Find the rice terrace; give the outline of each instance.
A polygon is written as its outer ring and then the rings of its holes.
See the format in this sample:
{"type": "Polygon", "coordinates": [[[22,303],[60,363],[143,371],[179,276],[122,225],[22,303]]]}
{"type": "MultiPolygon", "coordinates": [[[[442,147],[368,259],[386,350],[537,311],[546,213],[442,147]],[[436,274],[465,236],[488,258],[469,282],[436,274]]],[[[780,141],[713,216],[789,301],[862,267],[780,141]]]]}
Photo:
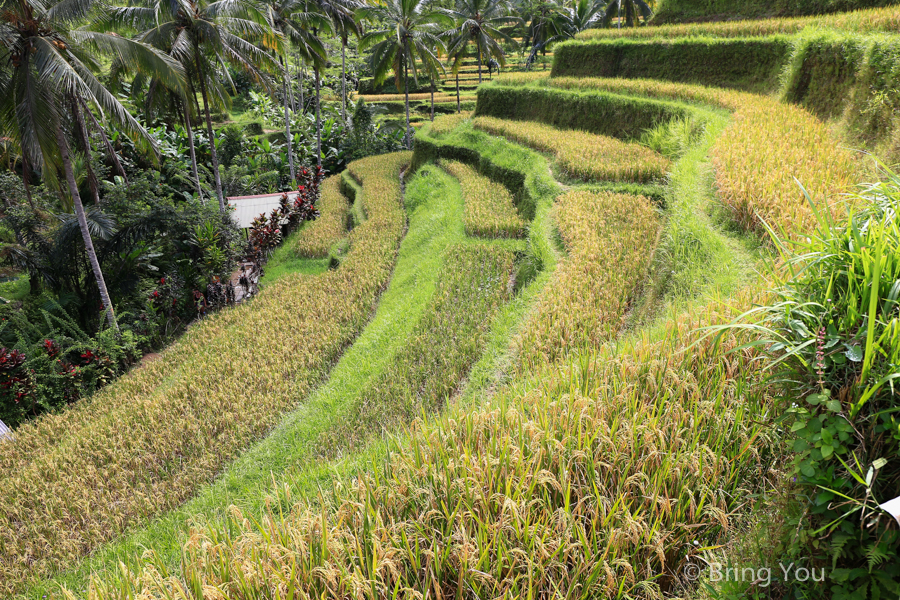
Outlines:
{"type": "Polygon", "coordinates": [[[900,575],[900,1],[885,0],[0,0],[0,598],[13,600],[596,599],[899,599],[900,575]]]}

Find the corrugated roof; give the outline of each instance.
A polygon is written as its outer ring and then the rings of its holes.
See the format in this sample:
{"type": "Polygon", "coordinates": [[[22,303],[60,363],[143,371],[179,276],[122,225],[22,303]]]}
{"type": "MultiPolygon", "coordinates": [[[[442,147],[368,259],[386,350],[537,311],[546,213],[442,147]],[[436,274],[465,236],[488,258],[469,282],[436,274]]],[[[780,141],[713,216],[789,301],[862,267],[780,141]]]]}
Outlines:
{"type": "Polygon", "coordinates": [[[0,440],[1,440],[7,437],[12,440],[13,434],[11,430],[4,424],[2,420],[0,420],[0,440]]]}
{"type": "MultiPolygon", "coordinates": [[[[227,203],[234,208],[233,217],[241,228],[249,228],[256,217],[263,213],[268,214],[274,209],[279,206],[282,193],[266,194],[250,196],[227,197],[227,203]]],[[[297,195],[296,191],[288,193],[290,199],[294,199],[297,195]]]]}

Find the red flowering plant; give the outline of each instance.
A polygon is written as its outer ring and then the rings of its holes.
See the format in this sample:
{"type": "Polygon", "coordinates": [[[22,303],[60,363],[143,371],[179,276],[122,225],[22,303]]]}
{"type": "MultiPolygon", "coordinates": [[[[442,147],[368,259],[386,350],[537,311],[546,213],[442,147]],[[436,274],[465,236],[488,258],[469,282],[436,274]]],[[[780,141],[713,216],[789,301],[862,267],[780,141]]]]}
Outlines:
{"type": "Polygon", "coordinates": [[[281,242],[303,222],[316,219],[320,214],[316,207],[320,194],[320,187],[325,175],[324,170],[319,166],[311,168],[301,168],[298,174],[298,186],[296,195],[292,199],[290,194],[283,192],[278,205],[269,215],[262,214],[253,221],[250,228],[249,259],[258,264],[264,262],[281,242]]]}
{"type": "Polygon", "coordinates": [[[147,337],[152,344],[161,343],[182,324],[181,309],[186,306],[184,286],[180,277],[176,275],[167,275],[155,281],[153,285],[147,292],[147,298],[144,312],[139,319],[136,329],[142,335],[147,337]]]}
{"type": "Polygon", "coordinates": [[[26,364],[26,355],[18,350],[1,347],[0,352],[0,419],[11,426],[23,421],[33,402],[34,382],[31,373],[26,364]]]}

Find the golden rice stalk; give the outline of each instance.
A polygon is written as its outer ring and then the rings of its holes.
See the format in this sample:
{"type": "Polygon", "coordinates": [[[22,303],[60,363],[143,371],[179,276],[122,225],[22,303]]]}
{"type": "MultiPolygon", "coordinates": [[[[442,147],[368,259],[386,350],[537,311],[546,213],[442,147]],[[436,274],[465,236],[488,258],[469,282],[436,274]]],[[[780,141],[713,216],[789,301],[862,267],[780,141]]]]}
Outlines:
{"type": "Polygon", "coordinates": [[[646,197],[602,192],[572,191],[561,196],[553,209],[560,234],[569,253],[551,279],[516,342],[521,365],[535,365],[545,361],[554,362],[566,356],[568,352],[599,346],[603,342],[616,336],[623,325],[627,309],[641,283],[655,247],[659,226],[657,211],[646,197]]]}
{"type": "Polygon", "coordinates": [[[520,237],[524,234],[525,223],[518,215],[512,196],[503,185],[492,181],[465,164],[454,161],[442,161],[440,165],[461,183],[465,205],[464,218],[466,233],[472,236],[495,237],[520,237]]]}
{"type": "Polygon", "coordinates": [[[473,123],[476,128],[495,135],[503,136],[538,150],[555,154],[558,164],[569,176],[581,179],[646,182],[661,178],[669,167],[668,159],[648,148],[635,143],[627,143],[610,137],[574,130],[561,130],[551,126],[533,122],[504,120],[492,117],[481,116],[474,119],[473,123]]]}
{"type": "MultiPolygon", "coordinates": [[[[353,479],[343,478],[317,500],[303,499],[285,514],[273,509],[251,519],[234,510],[223,524],[194,528],[184,547],[180,570],[170,576],[152,554],[145,555],[142,568],[101,574],[93,581],[87,600],[193,598],[190,589],[223,590],[229,598],[405,598],[441,597],[518,598],[556,598],[560,590],[577,590],[579,597],[604,598],[658,598],[676,595],[685,563],[699,548],[717,545],[742,499],[765,486],[765,466],[777,439],[760,421],[772,402],[752,380],[761,367],[747,349],[735,351],[742,340],[728,334],[720,345],[689,332],[699,325],[731,320],[742,309],[714,306],[672,321],[661,341],[639,342],[615,355],[594,356],[575,364],[546,367],[530,387],[501,388],[489,404],[451,407],[445,414],[419,422],[409,435],[394,440],[386,457],[353,479]],[[735,378],[725,366],[727,361],[743,376],[735,378]]],[[[276,489],[270,507],[289,504],[288,495],[276,489]]]]}
{"type": "Polygon", "coordinates": [[[331,247],[345,235],[349,209],[349,203],[340,190],[340,175],[335,175],[328,178],[322,183],[320,201],[316,204],[320,211],[320,217],[305,226],[295,247],[299,256],[315,258],[327,256],[331,247]]]}
{"type": "Polygon", "coordinates": [[[829,210],[836,219],[845,213],[845,195],[857,181],[860,169],[859,160],[831,135],[828,125],[803,109],[768,97],[730,90],[661,81],[593,78],[538,78],[528,73],[501,77],[502,85],[546,85],[556,88],[584,91],[596,90],[705,103],[734,111],[733,120],[711,151],[719,195],[723,203],[743,227],[765,234],[762,221],[790,235],[804,235],[815,227],[816,219],[812,208],[801,191],[798,181],[809,190],[819,210],[829,210]]]}

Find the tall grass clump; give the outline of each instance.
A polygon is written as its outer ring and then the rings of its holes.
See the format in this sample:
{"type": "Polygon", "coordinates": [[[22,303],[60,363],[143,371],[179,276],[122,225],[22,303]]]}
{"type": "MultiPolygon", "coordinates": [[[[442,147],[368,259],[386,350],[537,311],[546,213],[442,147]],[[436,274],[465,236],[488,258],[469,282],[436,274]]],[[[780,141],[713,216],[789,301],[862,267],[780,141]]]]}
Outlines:
{"type": "Polygon", "coordinates": [[[327,256],[332,246],[345,236],[350,206],[345,196],[340,191],[340,174],[326,178],[321,187],[321,196],[317,205],[321,214],[316,220],[306,225],[300,234],[295,248],[297,255],[305,257],[316,258],[327,256]]]}
{"type": "Polygon", "coordinates": [[[472,111],[461,111],[463,112],[453,114],[437,116],[430,126],[430,133],[433,135],[443,135],[455,129],[462,123],[470,119],[472,115],[472,111]]]}
{"type": "Polygon", "coordinates": [[[359,445],[371,433],[392,432],[410,422],[424,411],[429,413],[441,408],[463,381],[468,371],[484,350],[493,317],[510,297],[515,259],[513,252],[487,244],[456,244],[447,249],[434,294],[404,346],[382,373],[369,382],[350,408],[342,426],[323,436],[322,450],[328,454],[333,448],[359,445]]]}
{"type": "Polygon", "coordinates": [[[559,165],[569,176],[581,179],[646,182],[662,178],[670,162],[654,151],[639,144],[624,142],[610,137],[574,130],[561,130],[551,126],[532,122],[504,120],[492,117],[481,116],[474,119],[475,128],[513,140],[540,151],[554,153],[559,165]]]}
{"type": "Polygon", "coordinates": [[[387,459],[323,492],[318,499],[292,500],[287,492],[274,490],[267,513],[259,519],[236,509],[219,525],[194,529],[183,551],[181,565],[173,571],[147,552],[142,568],[105,574],[94,581],[88,599],[249,598],[500,598],[658,598],[679,593],[684,565],[729,530],[733,514],[762,483],[771,454],[770,429],[761,424],[770,401],[753,381],[754,364],[748,349],[734,351],[741,340],[730,334],[719,346],[688,332],[699,324],[731,319],[735,312],[721,307],[671,322],[661,341],[641,341],[617,354],[602,354],[544,371],[535,385],[504,388],[488,403],[477,408],[453,406],[442,415],[417,422],[408,436],[394,439],[387,459]]]}
{"type": "Polygon", "coordinates": [[[787,267],[777,273],[772,301],[741,316],[742,323],[723,328],[743,327],[757,333],[760,346],[766,349],[765,361],[782,389],[781,419],[790,427],[796,487],[791,490],[800,507],[795,537],[788,545],[797,561],[824,574],[821,582],[786,582],[785,586],[796,588],[795,596],[822,597],[828,592],[836,598],[895,597],[900,591],[900,526],[893,516],[878,505],[893,499],[900,488],[900,389],[900,244],[900,177],[888,172],[886,181],[865,187],[859,198],[862,209],[850,213],[848,221],[834,221],[823,212],[819,225],[806,239],[793,243],[777,241],[787,267]]]}
{"type": "Polygon", "coordinates": [[[646,197],[603,192],[571,191],[559,197],[554,208],[554,214],[558,229],[569,255],[560,265],[544,291],[516,342],[521,364],[526,366],[559,360],[572,351],[587,347],[596,347],[618,334],[624,323],[626,312],[639,288],[655,249],[659,227],[658,213],[646,197]]]}
{"type": "Polygon", "coordinates": [[[504,186],[481,175],[470,167],[457,161],[442,161],[440,165],[461,183],[465,205],[465,226],[467,235],[489,237],[522,237],[526,223],[518,216],[512,195],[504,186]]]}
{"type": "Polygon", "coordinates": [[[851,190],[860,172],[859,162],[849,150],[840,146],[833,137],[828,126],[800,107],[789,105],[767,97],[741,92],[686,84],[639,79],[634,80],[594,78],[536,78],[515,76],[501,77],[494,85],[524,85],[542,86],[582,92],[595,90],[704,103],[733,111],[733,121],[716,141],[711,152],[719,195],[725,207],[742,227],[766,236],[763,220],[778,230],[792,233],[813,230],[816,225],[816,216],[795,182],[814,183],[820,209],[836,217],[845,212],[841,196],[851,190]]]}
{"type": "Polygon", "coordinates": [[[61,414],[49,415],[19,428],[14,440],[0,443],[0,591],[9,596],[28,579],[41,577],[70,564],[134,524],[177,506],[212,479],[229,460],[274,425],[285,411],[303,399],[321,381],[337,357],[365,325],[391,273],[405,225],[399,182],[400,169],[412,158],[408,152],[363,159],[352,165],[363,184],[363,199],[369,219],[350,234],[350,253],[338,269],[314,276],[287,275],[270,284],[254,301],[216,314],[196,324],[173,346],[85,401],[76,404],[61,414]]]}

